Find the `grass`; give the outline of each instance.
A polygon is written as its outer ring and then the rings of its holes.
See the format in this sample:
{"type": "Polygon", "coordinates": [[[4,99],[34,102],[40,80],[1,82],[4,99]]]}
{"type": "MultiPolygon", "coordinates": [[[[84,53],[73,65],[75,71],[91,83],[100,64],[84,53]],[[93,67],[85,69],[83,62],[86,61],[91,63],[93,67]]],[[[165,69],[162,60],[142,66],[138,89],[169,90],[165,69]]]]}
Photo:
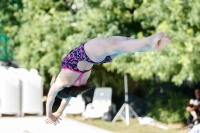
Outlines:
{"type": "Polygon", "coordinates": [[[124,122],[121,120],[120,119],[115,122],[116,123],[102,121],[101,119],[88,119],[85,121],[82,120],[80,115],[67,115],[68,118],[71,118],[85,123],[99,127],[107,130],[112,131],[116,133],[187,133],[187,130],[183,125],[179,124],[170,124],[168,125],[161,123],[158,124],[164,125],[168,127],[168,130],[164,130],[153,126],[145,125],[140,125],[136,119],[132,118],[130,120],[130,126],[126,126],[124,122]]]}

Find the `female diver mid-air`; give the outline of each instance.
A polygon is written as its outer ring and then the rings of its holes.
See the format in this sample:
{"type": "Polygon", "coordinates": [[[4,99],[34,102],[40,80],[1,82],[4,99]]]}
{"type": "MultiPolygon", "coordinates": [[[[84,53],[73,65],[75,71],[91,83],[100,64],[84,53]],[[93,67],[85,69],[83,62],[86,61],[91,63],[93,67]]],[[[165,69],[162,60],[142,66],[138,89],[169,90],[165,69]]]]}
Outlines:
{"type": "Polygon", "coordinates": [[[72,97],[76,97],[79,94],[90,89],[96,87],[88,79],[90,75],[91,71],[93,65],[105,63],[110,62],[115,58],[120,55],[126,53],[142,52],[146,52],[152,49],[161,50],[168,44],[172,41],[169,36],[161,32],[152,35],[148,37],[141,39],[133,39],[128,37],[118,36],[114,36],[107,38],[95,38],[83,43],[79,46],[70,51],[70,53],[63,58],[61,65],[61,71],[57,77],[55,82],[51,87],[48,94],[46,105],[46,115],[47,117],[45,121],[48,124],[52,124],[57,125],[55,124],[59,123],[60,116],[72,97]],[[56,96],[60,97],[62,100],[60,105],[58,109],[55,113],[52,113],[52,107],[56,96]]]}

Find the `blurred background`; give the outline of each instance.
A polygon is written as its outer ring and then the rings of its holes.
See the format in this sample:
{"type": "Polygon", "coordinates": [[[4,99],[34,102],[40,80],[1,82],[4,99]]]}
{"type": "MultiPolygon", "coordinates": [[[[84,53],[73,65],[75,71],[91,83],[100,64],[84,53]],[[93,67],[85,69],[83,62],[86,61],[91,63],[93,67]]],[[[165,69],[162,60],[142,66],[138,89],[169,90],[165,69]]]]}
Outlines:
{"type": "MultiPolygon", "coordinates": [[[[124,102],[124,73],[128,73],[129,103],[140,117],[147,115],[158,121],[165,123],[179,123],[186,124],[186,120],[189,114],[185,109],[190,99],[194,97],[194,89],[199,87],[200,75],[200,62],[199,58],[200,52],[200,47],[199,43],[200,37],[200,3],[196,0],[136,0],[55,0],[0,0],[0,55],[1,65],[5,67],[24,68],[27,70],[36,69],[42,80],[42,95],[46,96],[49,90],[51,81],[56,77],[60,70],[60,64],[62,59],[69,51],[82,43],[96,37],[108,37],[117,35],[135,38],[142,38],[161,31],[169,35],[173,42],[160,52],[152,50],[146,53],[136,53],[127,55],[125,54],[117,58],[112,63],[94,66],[91,76],[97,87],[111,87],[113,91],[112,94],[112,101],[116,106],[117,112],[124,102]]],[[[92,100],[94,89],[83,94],[84,100],[88,105],[92,100]]],[[[55,104],[55,111],[60,103],[60,99],[56,99],[55,104]]],[[[43,113],[45,116],[45,107],[43,113]]]]}

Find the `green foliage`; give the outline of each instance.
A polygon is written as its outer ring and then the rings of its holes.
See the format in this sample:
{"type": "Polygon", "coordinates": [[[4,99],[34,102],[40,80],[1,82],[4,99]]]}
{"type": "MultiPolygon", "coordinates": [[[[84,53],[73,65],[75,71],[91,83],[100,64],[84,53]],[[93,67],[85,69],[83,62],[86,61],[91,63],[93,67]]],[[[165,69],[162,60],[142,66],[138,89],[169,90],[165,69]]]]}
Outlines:
{"type": "Polygon", "coordinates": [[[154,73],[160,77],[160,79],[166,81],[172,76],[172,81],[178,85],[181,85],[183,81],[189,78],[196,82],[200,81],[200,74],[198,70],[200,65],[198,59],[200,51],[199,46],[199,41],[200,33],[199,31],[200,27],[199,22],[200,18],[198,14],[200,12],[198,9],[200,5],[196,0],[184,1],[180,1],[178,0],[174,1],[166,0],[162,1],[156,0],[149,1],[144,1],[134,12],[134,21],[139,21],[141,25],[143,30],[137,34],[137,37],[141,37],[145,35],[151,34],[157,31],[162,31],[169,34],[172,39],[172,44],[166,47],[163,51],[159,52],[152,51],[144,54],[142,53],[137,53],[131,56],[131,57],[127,62],[128,55],[117,59],[111,64],[106,64],[105,67],[109,70],[116,70],[121,73],[125,71],[129,73],[135,79],[147,79],[151,77],[154,73]],[[117,64],[119,61],[124,65],[119,68],[117,64]]]}
{"type": "MultiPolygon", "coordinates": [[[[199,72],[195,70],[200,65],[196,58],[199,54],[199,41],[200,34],[199,30],[200,26],[198,21],[200,20],[199,13],[200,11],[196,9],[199,8],[200,4],[196,0],[184,1],[178,1],[180,0],[173,1],[167,0],[163,1],[155,0],[152,2],[145,2],[137,12],[138,13],[137,17],[140,21],[142,18],[143,27],[146,28],[150,27],[155,27],[156,31],[163,31],[169,34],[172,38],[172,44],[165,50],[161,54],[170,61],[170,65],[165,66],[165,63],[161,61],[159,64],[160,67],[165,67],[165,70],[171,70],[166,72],[170,75],[174,75],[172,81],[180,85],[183,81],[189,77],[194,81],[199,81],[200,77],[199,76],[199,72]],[[149,12],[148,16],[144,14],[147,10],[149,12]],[[175,68],[174,70],[171,68],[175,68]]],[[[159,73],[158,75],[162,77],[159,73]]],[[[160,72],[158,69],[158,73],[160,72]]]]}
{"type": "Polygon", "coordinates": [[[96,37],[108,37],[114,35],[132,36],[138,38],[154,33],[156,31],[163,31],[169,34],[172,38],[172,44],[166,48],[161,52],[152,51],[144,54],[140,53],[122,56],[115,60],[113,63],[104,65],[109,71],[116,71],[120,73],[128,72],[134,79],[148,79],[155,73],[163,80],[167,80],[172,74],[173,76],[172,81],[180,85],[183,81],[189,77],[194,81],[199,81],[200,77],[198,72],[195,71],[199,68],[199,63],[197,58],[199,53],[198,44],[199,35],[198,10],[199,3],[194,0],[192,0],[188,3],[180,1],[172,1],[166,0],[162,2],[158,0],[144,1],[121,1],[117,0],[105,1],[93,0],[89,2],[88,1],[72,0],[66,1],[58,0],[54,1],[46,0],[42,1],[30,0],[24,0],[20,1],[12,0],[7,2],[3,0],[3,5],[1,9],[3,29],[12,40],[11,42],[11,46],[15,47],[16,58],[22,66],[28,68],[33,67],[42,70],[48,70],[47,74],[56,75],[59,71],[59,64],[62,58],[73,48],[83,42],[96,37]]]}
{"type": "Polygon", "coordinates": [[[189,100],[186,95],[180,92],[176,92],[166,91],[165,93],[157,97],[154,97],[149,103],[149,111],[148,115],[154,118],[159,121],[166,123],[178,123],[182,122],[185,123],[187,118],[188,118],[189,114],[186,110],[186,106],[189,100]]]}
{"type": "Polygon", "coordinates": [[[114,35],[130,36],[136,38],[140,38],[155,33],[153,32],[162,31],[168,33],[172,39],[172,43],[160,52],[151,51],[147,53],[138,53],[131,55],[124,55],[115,60],[110,64],[103,65],[109,71],[116,71],[119,73],[124,73],[125,71],[131,75],[135,80],[151,78],[154,73],[159,76],[161,80],[168,80],[172,75],[172,81],[178,85],[188,78],[192,79],[195,83],[200,80],[200,71],[198,71],[200,64],[198,57],[200,52],[199,43],[200,33],[199,12],[200,3],[196,2],[196,0],[190,0],[189,2],[176,0],[177,1],[163,0],[165,1],[154,0],[136,1],[132,0],[128,1],[113,0],[109,1],[91,0],[93,1],[67,0],[68,1],[58,0],[53,1],[49,0],[38,1],[36,0],[11,0],[9,1],[2,1],[2,5],[0,10],[3,30],[11,39],[10,43],[12,48],[15,48],[16,58],[22,66],[28,68],[33,67],[42,70],[46,70],[51,75],[56,75],[59,71],[59,64],[62,58],[73,48],[77,46],[82,42],[87,41],[92,38],[99,37],[108,37],[114,35]]]}
{"type": "MultiPolygon", "coordinates": [[[[116,94],[118,95],[123,92],[123,75],[126,71],[135,81],[150,79],[155,74],[163,81],[171,79],[175,84],[180,85],[188,78],[195,82],[200,81],[200,60],[198,59],[200,51],[199,43],[200,37],[200,9],[200,3],[196,0],[183,1],[179,0],[162,0],[164,1],[156,0],[97,0],[26,0],[0,0],[0,28],[5,36],[9,36],[9,49],[14,51],[14,57],[19,63],[21,67],[38,69],[45,79],[49,82],[51,76],[57,75],[60,70],[60,63],[62,59],[70,50],[84,42],[96,37],[108,37],[116,35],[126,36],[136,38],[142,38],[159,31],[162,31],[170,35],[172,39],[172,43],[160,52],[154,51],[150,51],[146,53],[125,54],[116,58],[112,63],[105,64],[103,66],[95,66],[92,75],[97,86],[110,86],[116,89],[116,94]]],[[[172,102],[170,98],[174,95],[169,93],[167,102],[171,108],[171,110],[161,104],[166,98],[162,98],[155,103],[163,108],[162,112],[159,110],[158,114],[164,114],[162,120],[168,122],[165,116],[168,116],[170,121],[176,122],[183,119],[178,113],[184,115],[183,107],[177,108],[172,102]],[[173,111],[174,117],[169,116],[173,111]],[[182,111],[176,113],[175,109],[182,111]]],[[[181,106],[178,100],[175,103],[181,106]]],[[[176,97],[184,98],[182,95],[176,97]]],[[[152,110],[156,116],[156,111],[152,110]]]]}
{"type": "Polygon", "coordinates": [[[55,2],[46,0],[47,1],[27,1],[23,0],[23,11],[18,13],[18,17],[20,18],[22,25],[18,34],[15,38],[16,41],[20,43],[20,47],[16,50],[19,52],[16,59],[22,62],[23,67],[30,68],[32,67],[40,69],[48,69],[48,73],[52,75],[56,75],[59,71],[60,66],[61,58],[72,49],[73,45],[65,45],[71,41],[72,41],[74,45],[75,41],[71,40],[69,36],[75,30],[69,25],[73,22],[73,18],[71,18],[71,11],[67,12],[59,11],[54,4],[57,5],[59,1],[55,2]]]}
{"type": "MultiPolygon", "coordinates": [[[[131,34],[130,29],[134,29],[135,33],[139,30],[132,25],[133,19],[132,8],[135,8],[139,6],[139,4],[134,4],[133,1],[129,3],[124,2],[116,1],[109,2],[107,1],[82,1],[78,0],[66,1],[59,0],[53,1],[47,0],[43,1],[29,0],[22,0],[20,4],[15,1],[4,2],[4,5],[9,5],[9,7],[2,9],[2,12],[6,11],[12,7],[13,7],[11,3],[15,3],[14,9],[6,13],[7,16],[11,16],[15,18],[12,23],[3,27],[5,33],[11,38],[11,43],[15,48],[15,52],[16,54],[15,59],[20,62],[21,66],[27,68],[35,68],[39,69],[41,74],[45,75],[48,74],[53,75],[57,75],[60,70],[60,63],[62,58],[73,48],[79,45],[83,42],[96,37],[107,37],[118,34],[124,33],[128,36],[131,34]],[[126,14],[122,20],[122,16],[125,11],[126,14]],[[123,5],[118,6],[119,2],[123,5]],[[132,28],[126,26],[128,25],[132,27],[132,28]],[[17,26],[16,23],[20,23],[17,26]],[[133,5],[134,7],[130,6],[133,5]]],[[[6,19],[7,21],[10,19],[6,19]]]]}
{"type": "Polygon", "coordinates": [[[0,60],[7,61],[9,60],[9,62],[12,58],[13,54],[10,49],[9,45],[8,41],[9,43],[9,39],[4,35],[3,36],[0,32],[0,60]]]}

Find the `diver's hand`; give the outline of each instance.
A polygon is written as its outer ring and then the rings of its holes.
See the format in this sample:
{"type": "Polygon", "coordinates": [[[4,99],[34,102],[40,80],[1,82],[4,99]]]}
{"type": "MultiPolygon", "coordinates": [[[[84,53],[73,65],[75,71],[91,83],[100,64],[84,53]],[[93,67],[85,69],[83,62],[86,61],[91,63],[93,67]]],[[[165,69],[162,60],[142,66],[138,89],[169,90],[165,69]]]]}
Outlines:
{"type": "Polygon", "coordinates": [[[58,123],[59,125],[59,120],[62,120],[60,117],[61,114],[56,112],[54,113],[50,113],[52,114],[47,115],[47,119],[45,120],[46,124],[54,124],[56,126],[58,123]]]}

